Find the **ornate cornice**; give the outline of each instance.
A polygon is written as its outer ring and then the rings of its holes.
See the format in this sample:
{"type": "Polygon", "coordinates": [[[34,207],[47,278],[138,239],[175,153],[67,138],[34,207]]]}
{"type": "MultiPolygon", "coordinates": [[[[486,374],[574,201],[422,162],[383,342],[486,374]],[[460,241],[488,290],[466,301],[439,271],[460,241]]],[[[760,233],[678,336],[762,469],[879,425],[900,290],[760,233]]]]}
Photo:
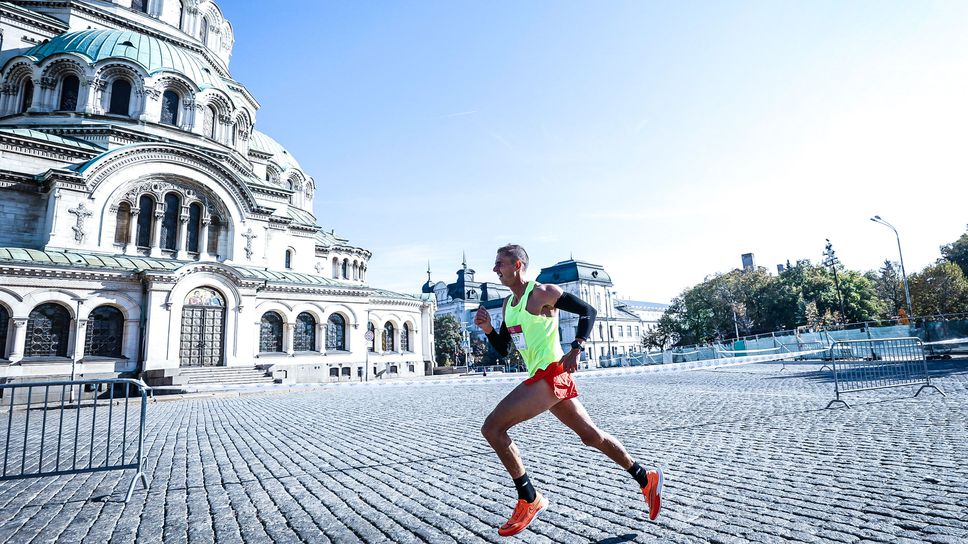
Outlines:
{"type": "Polygon", "coordinates": [[[49,31],[55,34],[59,34],[65,32],[69,29],[68,25],[49,17],[38,14],[34,16],[15,10],[10,9],[0,5],[0,10],[5,16],[23,23],[31,25],[37,28],[49,31]]]}
{"type": "Polygon", "coordinates": [[[69,147],[46,141],[41,141],[28,137],[0,131],[0,150],[28,154],[68,162],[75,162],[79,159],[88,160],[99,155],[98,151],[90,151],[69,147]]]}

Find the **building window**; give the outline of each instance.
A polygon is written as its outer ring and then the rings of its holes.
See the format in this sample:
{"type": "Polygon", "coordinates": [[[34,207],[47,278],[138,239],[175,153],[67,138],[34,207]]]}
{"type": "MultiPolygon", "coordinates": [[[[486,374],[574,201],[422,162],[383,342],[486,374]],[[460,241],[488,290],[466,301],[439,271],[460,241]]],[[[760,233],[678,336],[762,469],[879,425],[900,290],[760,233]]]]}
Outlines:
{"type": "Polygon", "coordinates": [[[294,351],[314,351],[316,348],[316,322],[314,317],[306,312],[298,314],[295,325],[294,338],[294,343],[293,347],[294,351]]]}
{"type": "Polygon", "coordinates": [[[179,96],[174,91],[168,90],[163,93],[162,100],[162,106],[160,122],[168,125],[177,126],[178,124],[179,96]]]}
{"type": "Polygon", "coordinates": [[[376,338],[375,333],[375,327],[373,323],[369,323],[367,329],[371,336],[371,339],[368,345],[368,351],[375,352],[375,342],[376,338]]]}
{"type": "Polygon", "coordinates": [[[633,326],[629,325],[627,327],[627,335],[631,337],[632,335],[632,327],[633,326]]]}
{"type": "Polygon", "coordinates": [[[6,356],[7,334],[9,323],[9,314],[6,308],[0,305],[0,359],[4,359],[6,356]]]}
{"type": "Polygon", "coordinates": [[[211,106],[206,107],[203,122],[203,130],[205,135],[214,140],[216,137],[216,130],[215,132],[216,125],[215,121],[217,117],[216,110],[211,106]]]}
{"type": "Polygon", "coordinates": [[[391,322],[387,322],[384,327],[382,335],[382,348],[383,352],[390,352],[394,351],[394,335],[395,331],[391,322]]]}
{"type": "Polygon", "coordinates": [[[402,328],[400,340],[400,348],[402,352],[407,352],[411,351],[410,346],[410,333],[411,333],[409,324],[405,323],[402,328]]]}
{"type": "Polygon", "coordinates": [[[349,278],[348,271],[349,264],[348,263],[348,259],[344,259],[342,263],[342,277],[343,279],[347,279],[349,278]]]}
{"type": "Polygon", "coordinates": [[[260,353],[274,353],[283,351],[283,321],[281,316],[275,312],[267,312],[261,317],[260,332],[260,353]]]}
{"type": "Polygon", "coordinates": [[[285,255],[284,265],[285,269],[291,269],[292,267],[292,250],[286,250],[285,255]]]}
{"type": "Polygon", "coordinates": [[[91,312],[86,329],[85,346],[85,356],[95,356],[117,358],[121,357],[124,320],[123,314],[118,309],[108,306],[100,306],[91,312]]]}
{"type": "Polygon", "coordinates": [[[71,318],[69,312],[62,306],[52,303],[48,303],[39,306],[29,313],[27,324],[26,335],[25,356],[47,356],[66,357],[69,337],[71,318]]]}
{"type": "Polygon", "coordinates": [[[175,250],[178,236],[178,227],[180,207],[179,198],[175,193],[168,193],[164,199],[165,208],[161,228],[161,239],[160,243],[162,249],[175,250]]]}
{"type": "Polygon", "coordinates": [[[137,229],[137,247],[150,248],[151,240],[151,233],[154,202],[150,196],[146,195],[142,195],[139,200],[139,211],[137,229]]]}
{"type": "Polygon", "coordinates": [[[33,99],[34,86],[31,79],[27,78],[24,83],[22,93],[20,113],[25,113],[31,107],[33,99]]]}
{"type": "Polygon", "coordinates": [[[408,370],[410,373],[414,373],[415,371],[415,365],[412,363],[408,363],[408,370]]]}
{"type": "Polygon", "coordinates": [[[148,13],[148,6],[149,0],[132,0],[131,4],[132,10],[139,11],[144,13],[148,13]]]}
{"type": "Polygon", "coordinates": [[[202,206],[197,201],[189,206],[189,218],[187,226],[188,230],[187,243],[187,251],[194,253],[199,253],[199,231],[201,222],[202,206]]]}
{"type": "Polygon", "coordinates": [[[132,86],[126,79],[119,79],[112,82],[109,109],[108,113],[127,116],[130,114],[129,109],[132,86]]]}
{"type": "Polygon", "coordinates": [[[326,347],[327,351],[335,350],[342,351],[346,351],[345,336],[345,320],[340,314],[332,314],[329,318],[327,326],[327,332],[326,347]]]}
{"type": "Polygon", "coordinates": [[[199,38],[202,44],[207,47],[208,43],[209,31],[209,21],[207,17],[203,17],[201,23],[200,33],[199,38]]]}
{"type": "Polygon", "coordinates": [[[212,216],[210,219],[208,237],[207,246],[208,244],[208,253],[214,256],[218,255],[219,240],[221,227],[221,222],[218,216],[212,216]]]}
{"type": "Polygon", "coordinates": [[[73,75],[69,75],[63,79],[61,89],[59,107],[59,111],[75,111],[78,103],[79,87],[79,78],[73,75]]]}
{"type": "Polygon", "coordinates": [[[636,337],[640,336],[640,328],[641,327],[637,326],[635,328],[635,335],[636,337]]]}
{"type": "Polygon", "coordinates": [[[116,215],[116,224],[114,240],[116,244],[125,244],[129,243],[129,231],[131,216],[131,208],[130,204],[126,202],[122,202],[118,207],[118,211],[116,215]]]}
{"type": "Polygon", "coordinates": [[[334,279],[338,279],[339,277],[339,263],[338,258],[334,257],[332,263],[332,275],[334,279]]]}

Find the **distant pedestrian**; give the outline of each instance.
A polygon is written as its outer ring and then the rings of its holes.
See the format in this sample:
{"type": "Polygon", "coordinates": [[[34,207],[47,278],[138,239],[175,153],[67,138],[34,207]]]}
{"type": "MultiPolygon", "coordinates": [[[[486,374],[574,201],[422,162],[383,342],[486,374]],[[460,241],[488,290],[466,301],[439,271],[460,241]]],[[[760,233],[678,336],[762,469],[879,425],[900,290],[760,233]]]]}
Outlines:
{"type": "Polygon", "coordinates": [[[662,469],[646,470],[633,460],[618,440],[597,428],[582,405],[577,399],[578,393],[571,374],[577,370],[578,359],[591,332],[596,315],[595,309],[586,302],[554,285],[542,285],[524,278],[528,263],[527,252],[519,245],[508,245],[498,249],[493,270],[512,293],[504,303],[501,331],[494,330],[489,313],[482,306],[477,312],[474,323],[483,330],[492,346],[503,356],[507,356],[512,341],[524,360],[529,377],[511,391],[486,418],[482,428],[482,433],[507,469],[517,489],[518,500],[510,519],[497,531],[500,536],[511,536],[524,530],[541,510],[547,507],[548,501],[535,490],[526,472],[517,447],[507,433],[510,428],[548,410],[578,435],[585,444],[597,448],[631,474],[641,489],[646,501],[650,519],[655,519],[660,512],[663,477],[662,469]],[[561,349],[558,328],[558,309],[579,315],[576,338],[567,354],[561,349]]]}

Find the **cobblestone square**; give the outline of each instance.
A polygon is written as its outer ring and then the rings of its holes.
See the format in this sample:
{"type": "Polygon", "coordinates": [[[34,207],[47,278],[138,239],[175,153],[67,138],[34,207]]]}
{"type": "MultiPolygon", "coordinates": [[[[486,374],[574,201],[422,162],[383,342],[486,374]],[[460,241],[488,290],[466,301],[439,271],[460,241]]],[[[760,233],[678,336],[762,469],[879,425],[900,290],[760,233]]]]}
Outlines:
{"type": "MultiPolygon", "coordinates": [[[[631,478],[599,453],[586,447],[548,413],[511,431],[538,487],[552,504],[518,540],[529,542],[966,542],[968,530],[968,364],[948,362],[935,380],[948,397],[927,390],[915,399],[913,386],[850,395],[851,409],[823,409],[834,394],[830,375],[814,363],[752,365],[684,372],[624,373],[588,372],[577,375],[581,398],[598,425],[618,437],[643,465],[660,464],[666,472],[663,514],[650,523],[642,496],[631,478]]],[[[479,433],[484,416],[515,383],[492,374],[489,378],[402,385],[337,386],[296,393],[184,398],[150,403],[147,433],[149,491],[137,488],[129,504],[122,503],[132,471],[0,482],[0,542],[498,542],[496,529],[510,513],[515,495],[509,478],[479,433]]]]}

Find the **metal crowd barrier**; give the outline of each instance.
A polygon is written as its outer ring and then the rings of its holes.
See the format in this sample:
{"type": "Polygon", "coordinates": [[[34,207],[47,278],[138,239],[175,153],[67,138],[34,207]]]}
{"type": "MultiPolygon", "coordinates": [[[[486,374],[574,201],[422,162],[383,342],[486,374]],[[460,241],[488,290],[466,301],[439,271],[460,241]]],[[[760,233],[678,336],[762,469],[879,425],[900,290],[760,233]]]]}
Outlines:
{"type": "Polygon", "coordinates": [[[0,411],[5,407],[7,412],[0,420],[6,423],[6,429],[0,428],[0,436],[4,436],[1,481],[130,469],[137,471],[127,490],[125,502],[131,499],[136,483],[140,480],[146,490],[149,484],[145,471],[146,454],[144,444],[148,386],[140,380],[118,378],[65,381],[31,382],[14,384],[0,384],[0,411]],[[129,402],[132,390],[140,399],[140,412],[129,416],[129,402]],[[123,398],[114,398],[118,388],[124,393],[123,398]]]}
{"type": "Polygon", "coordinates": [[[924,388],[932,388],[945,396],[943,391],[931,383],[926,360],[920,338],[901,338],[837,341],[832,344],[829,351],[835,386],[835,398],[828,403],[826,409],[839,402],[845,406],[850,407],[840,396],[844,393],[903,386],[922,385],[913,396],[917,397],[924,388]]]}

